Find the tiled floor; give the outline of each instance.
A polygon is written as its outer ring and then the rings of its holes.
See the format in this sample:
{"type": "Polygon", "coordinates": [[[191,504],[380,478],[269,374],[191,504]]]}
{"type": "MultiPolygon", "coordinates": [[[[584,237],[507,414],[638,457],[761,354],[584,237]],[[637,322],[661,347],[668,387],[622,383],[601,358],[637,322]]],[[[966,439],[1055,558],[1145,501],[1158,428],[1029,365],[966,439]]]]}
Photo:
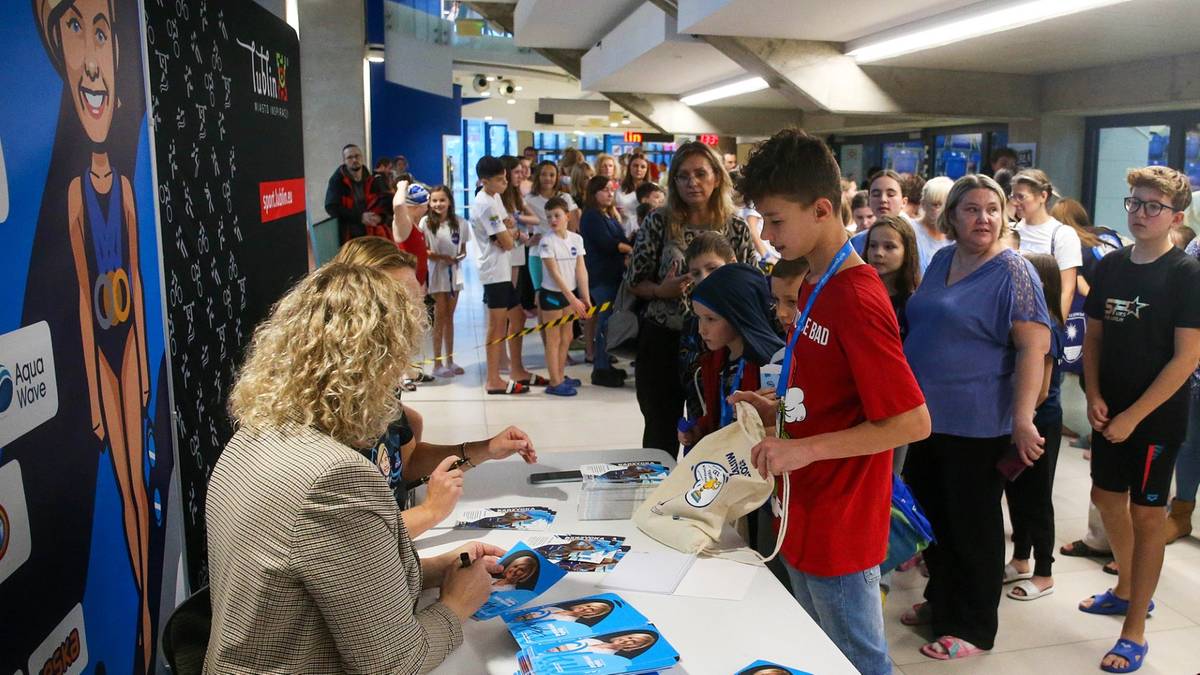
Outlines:
{"type": "MultiPolygon", "coordinates": [[[[467,370],[466,375],[421,387],[417,392],[405,395],[405,401],[423,414],[428,441],[452,443],[493,435],[509,425],[516,425],[528,432],[540,453],[571,449],[639,448],[642,425],[631,381],[624,389],[608,389],[584,384],[576,398],[556,398],[537,391],[517,397],[486,395],[483,388],[483,352],[476,347],[484,342],[485,310],[473,264],[467,269],[467,284],[456,315],[455,342],[458,362],[467,370]]],[[[914,570],[895,576],[885,612],[890,648],[897,672],[912,675],[964,673],[975,675],[1039,672],[1059,674],[1099,672],[1098,661],[1119,635],[1120,619],[1082,614],[1075,607],[1080,599],[1114,585],[1116,579],[1101,572],[1099,561],[1058,556],[1055,567],[1056,593],[1028,603],[1003,598],[1000,608],[1000,631],[992,654],[959,662],[937,662],[926,658],[916,651],[927,638],[899,623],[899,613],[920,599],[924,579],[914,570]]],[[[1149,623],[1150,655],[1140,673],[1183,674],[1200,673],[1200,540],[1192,538],[1169,545],[1156,601],[1158,607],[1149,623]]],[[[1090,481],[1086,460],[1064,443],[1058,466],[1054,498],[1059,544],[1077,539],[1085,530],[1090,481]]],[[[545,374],[540,338],[526,338],[526,367],[545,374]]],[[[1067,425],[1083,427],[1070,381],[1064,387],[1067,425]]],[[[587,381],[588,368],[577,366],[569,369],[569,374],[587,381]]]]}

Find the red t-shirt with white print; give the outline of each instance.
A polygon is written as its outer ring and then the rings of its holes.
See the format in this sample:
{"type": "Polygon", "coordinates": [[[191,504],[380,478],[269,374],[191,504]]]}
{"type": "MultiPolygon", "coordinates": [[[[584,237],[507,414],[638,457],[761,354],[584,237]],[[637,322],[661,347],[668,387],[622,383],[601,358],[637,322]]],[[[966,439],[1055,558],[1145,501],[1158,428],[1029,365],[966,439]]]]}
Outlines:
{"type": "MultiPolygon", "coordinates": [[[[794,350],[785,401],[784,430],[788,438],[802,438],[851,428],[867,420],[880,421],[922,406],[925,399],[905,359],[895,313],[877,272],[866,264],[842,270],[828,281],[816,301],[794,350]]],[[[886,556],[890,517],[892,450],[869,455],[817,462],[790,473],[791,489],[788,526],[782,550],[783,558],[798,571],[818,576],[839,576],[865,570],[882,562],[886,556]]],[[[804,306],[815,285],[806,282],[799,293],[799,307],[804,306]]]]}

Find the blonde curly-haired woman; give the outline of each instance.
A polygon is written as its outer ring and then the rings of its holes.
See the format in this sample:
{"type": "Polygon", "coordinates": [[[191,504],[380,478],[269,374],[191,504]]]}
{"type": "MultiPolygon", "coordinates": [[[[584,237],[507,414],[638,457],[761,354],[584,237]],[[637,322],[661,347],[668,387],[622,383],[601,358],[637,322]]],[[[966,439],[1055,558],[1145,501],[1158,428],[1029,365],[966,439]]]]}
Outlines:
{"type": "Polygon", "coordinates": [[[474,541],[455,551],[419,561],[396,502],[379,470],[355,448],[371,446],[398,415],[399,403],[394,393],[420,337],[423,308],[409,300],[400,283],[382,271],[357,265],[329,264],[309,275],[284,296],[257,330],[230,399],[230,411],[239,426],[214,468],[206,495],[213,626],[205,663],[205,672],[425,673],[437,667],[463,640],[461,623],[487,600],[497,559],[505,551],[474,541]],[[440,600],[422,609],[415,609],[423,588],[441,586],[440,600]],[[461,569],[458,562],[462,552],[479,563],[461,569]]]}
{"type": "MultiPolygon", "coordinates": [[[[386,477],[402,509],[407,500],[409,483],[428,476],[424,501],[403,511],[404,522],[411,538],[416,538],[449,516],[463,492],[465,471],[491,460],[503,460],[517,453],[527,464],[537,463],[537,454],[529,437],[523,430],[511,425],[492,438],[449,445],[430,443],[422,439],[423,417],[408,405],[401,405],[400,413],[377,442],[359,450],[370,457],[386,477]]],[[[412,300],[421,297],[415,274],[416,258],[409,253],[398,249],[391,241],[380,237],[358,237],[344,244],[331,262],[369,267],[383,272],[403,285],[412,300]]]]}

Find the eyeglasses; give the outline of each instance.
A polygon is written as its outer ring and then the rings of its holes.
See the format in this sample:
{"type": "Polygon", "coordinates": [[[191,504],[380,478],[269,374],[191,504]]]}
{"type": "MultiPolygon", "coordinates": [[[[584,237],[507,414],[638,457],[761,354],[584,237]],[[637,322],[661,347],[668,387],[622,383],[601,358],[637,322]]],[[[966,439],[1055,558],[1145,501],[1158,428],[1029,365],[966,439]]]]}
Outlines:
{"type": "Polygon", "coordinates": [[[1136,213],[1140,208],[1146,216],[1150,218],[1157,217],[1165,209],[1169,210],[1173,212],[1180,211],[1172,206],[1153,201],[1145,201],[1132,197],[1126,197],[1123,202],[1125,210],[1131,214],[1136,213]]]}
{"type": "Polygon", "coordinates": [[[680,173],[676,175],[675,180],[682,184],[687,184],[693,179],[700,183],[701,183],[708,179],[711,175],[710,173],[703,171],[698,171],[692,174],[680,173]]]}

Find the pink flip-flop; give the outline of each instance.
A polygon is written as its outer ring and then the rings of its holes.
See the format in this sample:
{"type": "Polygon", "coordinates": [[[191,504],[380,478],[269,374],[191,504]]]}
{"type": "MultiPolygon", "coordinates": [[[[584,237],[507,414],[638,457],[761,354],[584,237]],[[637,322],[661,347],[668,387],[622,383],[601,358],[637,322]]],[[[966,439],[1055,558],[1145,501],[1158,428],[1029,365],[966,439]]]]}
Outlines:
{"type": "Polygon", "coordinates": [[[960,638],[952,636],[942,636],[935,641],[922,646],[919,651],[927,657],[939,660],[957,660],[985,653],[989,651],[980,648],[960,638]]]}

